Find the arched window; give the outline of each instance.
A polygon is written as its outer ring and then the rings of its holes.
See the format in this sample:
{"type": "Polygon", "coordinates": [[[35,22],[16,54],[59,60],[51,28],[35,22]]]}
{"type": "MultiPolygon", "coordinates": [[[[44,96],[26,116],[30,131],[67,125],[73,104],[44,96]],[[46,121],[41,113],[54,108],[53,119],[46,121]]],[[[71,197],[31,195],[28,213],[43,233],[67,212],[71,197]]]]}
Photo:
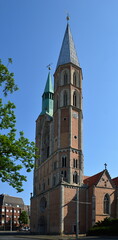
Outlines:
{"type": "Polygon", "coordinates": [[[73,159],[73,167],[76,168],[78,167],[77,161],[78,163],[77,159],[73,159]]]}
{"type": "Polygon", "coordinates": [[[73,95],[73,106],[75,106],[76,108],[77,103],[77,99],[76,92],[74,92],[73,95]]]}
{"type": "Polygon", "coordinates": [[[66,85],[68,81],[68,76],[66,72],[64,74],[64,85],[66,85]]]}
{"type": "Polygon", "coordinates": [[[63,180],[67,180],[67,174],[66,169],[65,171],[61,171],[61,177],[62,177],[65,179],[63,180]]]}
{"type": "Polygon", "coordinates": [[[76,171],[75,171],[73,175],[73,183],[76,183],[77,185],[78,181],[78,175],[76,171]]]}
{"type": "Polygon", "coordinates": [[[56,184],[56,176],[53,176],[53,186],[57,185],[56,184]]]}
{"type": "Polygon", "coordinates": [[[53,93],[50,93],[50,99],[54,100],[53,99],[53,93]]]}
{"type": "Polygon", "coordinates": [[[66,167],[66,156],[62,156],[62,168],[65,167],[66,167]]]}
{"type": "Polygon", "coordinates": [[[73,78],[73,85],[76,86],[76,73],[74,71],[73,78]]]}
{"type": "Polygon", "coordinates": [[[108,194],[107,193],[104,197],[104,214],[109,214],[110,210],[110,198],[108,194]]]}
{"type": "Polygon", "coordinates": [[[63,105],[66,106],[67,106],[67,93],[68,92],[64,91],[63,100],[63,105]]]}

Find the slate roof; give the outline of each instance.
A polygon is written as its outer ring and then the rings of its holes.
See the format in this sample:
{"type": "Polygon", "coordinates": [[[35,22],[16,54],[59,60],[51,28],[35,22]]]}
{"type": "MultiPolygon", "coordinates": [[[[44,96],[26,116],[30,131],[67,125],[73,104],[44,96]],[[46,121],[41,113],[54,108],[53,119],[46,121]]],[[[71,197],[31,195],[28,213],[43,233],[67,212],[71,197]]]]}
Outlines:
{"type": "Polygon", "coordinates": [[[73,38],[71,32],[69,24],[67,22],[67,25],[64,37],[62,44],[62,45],[59,57],[57,64],[56,70],[58,67],[58,66],[68,63],[72,63],[78,66],[79,66],[78,58],[77,55],[76,50],[74,44],[73,38]]]}
{"type": "Polygon", "coordinates": [[[22,198],[15,197],[4,194],[1,194],[0,196],[1,202],[0,200],[0,204],[4,205],[8,204],[9,207],[10,205],[16,207],[18,204],[20,208],[21,207],[24,207],[24,203],[22,198]]]}

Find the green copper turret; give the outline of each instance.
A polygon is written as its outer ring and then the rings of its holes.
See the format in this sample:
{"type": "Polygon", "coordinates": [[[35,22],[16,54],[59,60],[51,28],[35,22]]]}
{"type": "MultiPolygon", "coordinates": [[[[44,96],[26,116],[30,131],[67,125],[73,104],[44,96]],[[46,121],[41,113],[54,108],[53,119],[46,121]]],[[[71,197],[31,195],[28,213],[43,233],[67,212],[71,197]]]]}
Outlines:
{"type": "Polygon", "coordinates": [[[42,96],[42,113],[41,111],[40,115],[47,114],[51,116],[53,115],[53,100],[54,92],[52,84],[51,76],[50,71],[48,74],[47,81],[46,83],[44,92],[42,96]]]}

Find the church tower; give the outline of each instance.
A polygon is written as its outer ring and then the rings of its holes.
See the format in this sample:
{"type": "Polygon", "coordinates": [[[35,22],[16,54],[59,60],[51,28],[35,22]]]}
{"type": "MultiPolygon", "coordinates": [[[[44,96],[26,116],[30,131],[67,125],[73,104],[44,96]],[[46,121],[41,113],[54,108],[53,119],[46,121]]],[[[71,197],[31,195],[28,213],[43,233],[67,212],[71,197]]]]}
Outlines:
{"type": "Polygon", "coordinates": [[[54,91],[53,89],[50,71],[48,74],[47,80],[42,98],[42,110],[36,121],[36,140],[37,154],[39,157],[35,160],[33,195],[31,195],[31,231],[43,234],[70,234],[76,233],[78,238],[78,232],[86,232],[96,221],[100,221],[107,217],[113,218],[117,216],[116,210],[118,210],[117,197],[118,182],[116,178],[112,181],[106,168],[102,171],[90,177],[83,175],[83,164],[82,137],[82,122],[83,118],[82,107],[82,70],[79,63],[69,24],[68,22],[66,29],[54,76],[54,91]],[[114,184],[115,181],[116,187],[114,184]]]}
{"type": "Polygon", "coordinates": [[[67,25],[61,49],[54,76],[54,116],[53,114],[54,122],[54,151],[56,151],[59,159],[60,159],[60,165],[61,173],[63,177],[64,181],[66,181],[71,184],[77,184],[81,185],[82,181],[83,171],[83,163],[82,140],[82,121],[83,117],[82,110],[82,70],[80,67],[70,28],[69,23],[67,25]]]}
{"type": "Polygon", "coordinates": [[[54,76],[54,89],[53,91],[50,72],[49,72],[46,84],[42,98],[42,110],[36,121],[36,146],[38,149],[37,153],[39,156],[35,163],[34,176],[34,188],[33,195],[31,198],[31,229],[33,232],[46,233],[60,233],[74,231],[74,228],[76,219],[75,212],[70,204],[71,200],[75,198],[76,190],[83,186],[83,162],[82,139],[82,121],[83,117],[82,110],[82,70],[79,63],[70,27],[68,22],[67,25],[63,41],[54,76]],[[68,226],[68,218],[64,212],[64,205],[68,207],[72,213],[73,217],[73,225],[72,227],[70,221],[68,226]],[[59,216],[56,219],[55,216],[59,216]]]}

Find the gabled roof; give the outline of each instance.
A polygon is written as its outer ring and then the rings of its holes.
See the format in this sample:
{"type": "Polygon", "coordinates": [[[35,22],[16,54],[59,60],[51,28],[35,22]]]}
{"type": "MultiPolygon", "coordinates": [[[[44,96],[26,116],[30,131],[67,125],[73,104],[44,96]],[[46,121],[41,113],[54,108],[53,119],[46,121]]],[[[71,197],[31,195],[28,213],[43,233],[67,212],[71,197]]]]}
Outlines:
{"type": "MultiPolygon", "coordinates": [[[[104,169],[104,170],[90,177],[87,177],[85,176],[83,181],[85,185],[86,183],[89,187],[95,185],[95,187],[98,183],[101,184],[100,182],[99,182],[104,174],[106,175],[108,180],[106,181],[109,181],[110,185],[114,188],[114,185],[115,181],[116,181],[117,185],[118,183],[118,178],[116,178],[116,180],[114,178],[114,182],[113,179],[111,179],[110,175],[107,169],[104,169]]],[[[104,178],[102,180],[104,183],[104,178]]]]}
{"type": "Polygon", "coordinates": [[[117,187],[118,187],[118,177],[114,178],[112,180],[117,187]]]}
{"type": "Polygon", "coordinates": [[[52,84],[51,75],[49,71],[48,75],[47,80],[45,87],[44,93],[49,92],[54,93],[54,90],[52,84]]]}
{"type": "Polygon", "coordinates": [[[78,66],[79,66],[78,58],[77,55],[76,50],[74,44],[74,43],[71,32],[69,24],[67,22],[67,25],[64,37],[62,44],[62,45],[59,57],[57,64],[56,70],[58,67],[58,66],[68,63],[72,63],[78,66]]]}
{"type": "Polygon", "coordinates": [[[88,186],[96,185],[101,177],[105,170],[102,171],[90,177],[84,179],[83,183],[84,181],[84,184],[90,185],[88,186]]]}

